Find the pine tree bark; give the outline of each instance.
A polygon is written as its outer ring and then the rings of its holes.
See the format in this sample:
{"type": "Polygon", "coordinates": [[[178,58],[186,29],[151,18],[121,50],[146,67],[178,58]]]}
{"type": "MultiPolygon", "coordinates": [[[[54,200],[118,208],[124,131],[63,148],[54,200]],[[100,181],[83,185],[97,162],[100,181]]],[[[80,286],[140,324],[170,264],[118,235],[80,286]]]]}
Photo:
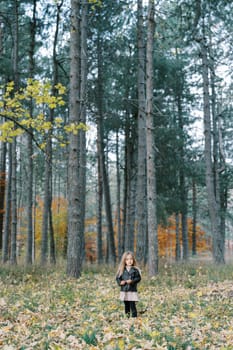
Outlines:
{"type": "MultiPolygon", "coordinates": [[[[79,278],[82,270],[82,263],[84,255],[84,226],[85,204],[85,187],[81,190],[81,186],[85,186],[85,177],[86,172],[85,165],[85,155],[80,153],[86,152],[85,137],[80,136],[72,133],[69,138],[68,176],[69,181],[68,186],[68,237],[67,260],[67,274],[72,277],[79,278]]],[[[86,40],[86,34],[80,32],[86,31],[86,9],[81,7],[81,0],[71,0],[71,7],[70,58],[70,73],[69,122],[78,125],[85,116],[85,110],[84,112],[85,104],[86,68],[83,68],[87,58],[85,49],[86,45],[82,40],[86,40]]]]}
{"type": "MultiPolygon", "coordinates": [[[[201,34],[196,34],[195,40],[200,44],[200,54],[202,62],[202,71],[204,114],[204,130],[205,144],[204,148],[205,166],[205,172],[207,195],[209,213],[212,233],[213,245],[213,258],[216,264],[224,263],[224,252],[221,231],[220,202],[219,189],[219,180],[217,162],[216,158],[213,163],[212,158],[216,156],[216,147],[212,148],[212,142],[214,143],[217,141],[212,139],[212,122],[215,123],[215,120],[211,120],[210,88],[210,84],[209,75],[211,66],[209,57],[210,49],[207,39],[205,18],[205,3],[200,0],[196,1],[196,13],[194,27],[194,32],[199,23],[201,34]]],[[[213,105],[214,107],[215,101],[213,105]]]]}
{"type": "Polygon", "coordinates": [[[206,182],[208,202],[209,211],[211,223],[213,242],[213,258],[216,263],[224,263],[224,253],[222,249],[222,240],[220,228],[220,211],[218,198],[216,196],[216,188],[214,180],[213,168],[212,157],[212,147],[211,124],[210,99],[209,92],[209,77],[208,48],[205,36],[204,35],[200,42],[201,46],[202,69],[204,104],[204,124],[205,146],[204,150],[206,170],[206,182]]]}
{"type": "Polygon", "coordinates": [[[179,215],[177,212],[175,215],[175,219],[176,235],[176,251],[175,249],[176,254],[175,257],[176,261],[180,261],[181,257],[180,239],[179,228],[180,224],[179,215]]]}
{"type": "Polygon", "coordinates": [[[100,265],[103,261],[103,247],[102,226],[102,218],[103,198],[103,184],[101,168],[100,163],[100,154],[99,143],[100,137],[101,136],[97,135],[97,163],[98,169],[97,167],[98,172],[97,177],[98,177],[97,188],[97,261],[100,265]]]}
{"type": "MultiPolygon", "coordinates": [[[[17,264],[17,205],[17,158],[16,149],[17,145],[16,138],[14,138],[12,144],[11,153],[12,151],[12,167],[11,190],[11,244],[10,259],[10,263],[13,265],[17,264]]],[[[19,53],[19,30],[18,25],[19,27],[18,19],[19,15],[18,10],[19,12],[19,4],[18,0],[14,0],[14,21],[15,19],[14,28],[14,35],[13,58],[13,68],[14,76],[15,90],[17,91],[19,84],[19,73],[18,69],[19,53]]]]}
{"type": "Polygon", "coordinates": [[[8,148],[8,172],[6,190],[6,200],[5,213],[4,220],[3,241],[2,259],[3,263],[5,263],[9,260],[10,254],[10,247],[11,227],[11,196],[12,190],[11,192],[12,170],[12,153],[11,149],[12,147],[12,143],[9,143],[8,148]]]}
{"type": "Polygon", "coordinates": [[[177,83],[176,94],[177,92],[177,100],[178,118],[178,122],[180,134],[180,144],[179,151],[181,160],[179,172],[180,186],[181,213],[182,235],[182,243],[183,259],[188,261],[189,255],[188,236],[187,217],[188,209],[187,196],[188,198],[185,171],[185,167],[184,144],[184,136],[183,138],[184,130],[183,116],[182,105],[182,88],[181,81],[178,80],[177,83]]]}
{"type": "Polygon", "coordinates": [[[121,183],[120,168],[120,164],[119,145],[119,132],[117,129],[116,134],[116,170],[117,190],[117,244],[118,260],[122,253],[121,251],[122,243],[122,231],[121,204],[121,183]]]}
{"type": "Polygon", "coordinates": [[[138,0],[137,4],[138,7],[137,12],[138,20],[137,24],[138,36],[138,129],[138,147],[137,188],[136,211],[136,230],[137,234],[136,245],[136,250],[137,260],[142,263],[146,254],[146,245],[147,223],[146,189],[146,124],[145,101],[146,98],[145,93],[145,47],[144,36],[143,15],[143,11],[142,0],[138,0]]]}
{"type": "Polygon", "coordinates": [[[146,107],[147,117],[146,121],[147,161],[147,193],[148,227],[148,272],[149,276],[153,276],[158,273],[158,243],[157,224],[156,187],[155,157],[155,141],[153,119],[153,46],[155,26],[155,22],[154,18],[155,10],[154,0],[149,0],[148,9],[148,15],[147,48],[147,56],[146,70],[147,74],[146,81],[146,107]]]}
{"type": "Polygon", "coordinates": [[[41,265],[45,265],[47,264],[48,256],[48,230],[49,224],[48,219],[49,221],[50,201],[50,179],[52,174],[51,169],[52,156],[51,154],[52,150],[51,149],[51,144],[50,133],[49,131],[48,136],[49,140],[47,140],[45,154],[45,172],[44,193],[44,198],[43,215],[42,228],[41,249],[41,257],[40,261],[41,265]]]}
{"type": "Polygon", "coordinates": [[[180,169],[180,188],[181,208],[181,217],[182,237],[182,250],[183,254],[182,256],[183,260],[188,260],[189,256],[188,236],[187,216],[188,209],[187,198],[187,193],[186,182],[184,173],[184,169],[180,169]]]}
{"type": "MultiPolygon", "coordinates": [[[[82,6],[81,29],[81,54],[80,75],[81,79],[80,88],[80,108],[81,106],[80,115],[80,122],[86,125],[86,114],[87,92],[87,63],[88,59],[87,54],[87,25],[88,3],[84,2],[82,6]]],[[[81,232],[83,243],[82,241],[83,252],[82,259],[85,255],[85,222],[86,200],[86,156],[87,152],[86,147],[86,131],[82,129],[78,132],[79,144],[79,195],[82,200],[82,204],[80,208],[81,215],[80,222],[79,232],[81,232]]]]}
{"type": "Polygon", "coordinates": [[[197,241],[196,233],[197,215],[197,196],[196,183],[194,177],[192,180],[192,216],[192,254],[194,257],[197,253],[196,241],[197,241]]]}
{"type": "MultiPolygon", "coordinates": [[[[48,257],[48,245],[50,248],[49,254],[50,256],[50,262],[54,264],[56,262],[54,230],[53,228],[52,211],[52,164],[53,160],[52,135],[53,132],[52,129],[48,132],[46,144],[45,161],[45,172],[44,195],[43,222],[42,225],[41,264],[46,266],[48,257]],[[50,243],[48,243],[48,237],[50,243]]],[[[58,38],[60,19],[60,12],[63,4],[63,0],[56,4],[57,9],[56,14],[56,24],[54,37],[53,44],[53,68],[52,94],[55,95],[56,91],[55,87],[58,82],[58,64],[56,48],[57,49],[58,38]]],[[[53,126],[54,118],[54,109],[50,109],[48,119],[48,120],[53,126]]]]}
{"type": "MultiPolygon", "coordinates": [[[[69,138],[69,149],[68,172],[68,177],[69,181],[68,186],[68,238],[67,261],[67,274],[77,278],[81,276],[82,257],[81,253],[83,238],[78,230],[80,217],[79,212],[81,198],[79,197],[78,178],[78,136],[72,133],[69,138]]],[[[69,102],[70,106],[69,115],[69,123],[78,123],[80,119],[80,40],[80,0],[71,0],[71,21],[70,44],[70,91],[69,102]]]]}
{"type": "Polygon", "coordinates": [[[223,200],[225,196],[224,193],[226,188],[227,187],[223,185],[225,181],[220,181],[224,178],[225,164],[225,159],[222,148],[222,138],[221,121],[219,115],[217,111],[216,100],[216,91],[215,87],[216,79],[214,57],[212,50],[212,46],[211,37],[210,38],[209,50],[210,74],[211,102],[212,121],[213,127],[213,133],[212,131],[213,139],[213,173],[215,189],[215,195],[220,218],[219,247],[222,257],[222,263],[226,262],[225,261],[225,224],[226,202],[223,200]]]}
{"type": "Polygon", "coordinates": [[[4,210],[5,204],[5,200],[6,180],[6,153],[7,149],[6,147],[6,143],[2,143],[0,153],[1,151],[0,162],[0,250],[4,249],[3,248],[3,235],[4,219],[4,215],[5,211],[4,210]]]}
{"type": "Polygon", "coordinates": [[[16,180],[17,182],[16,171],[17,166],[16,147],[16,140],[14,137],[12,144],[12,165],[11,186],[11,240],[10,259],[10,263],[13,265],[17,264],[17,187],[16,180]]]}
{"type": "MultiPolygon", "coordinates": [[[[32,131],[31,129],[27,136],[27,172],[28,176],[27,181],[27,197],[28,195],[27,202],[27,236],[26,259],[26,264],[31,265],[34,260],[34,251],[33,246],[34,242],[33,231],[33,212],[32,214],[33,208],[33,148],[32,131]]],[[[36,8],[37,0],[33,0],[33,11],[32,20],[30,23],[30,32],[31,36],[30,39],[29,62],[29,73],[30,79],[34,77],[35,62],[34,60],[35,46],[36,24],[36,8]]],[[[33,113],[33,109],[32,102],[30,102],[30,115],[32,119],[33,113]]]]}
{"type": "Polygon", "coordinates": [[[97,106],[98,110],[97,123],[97,136],[99,137],[98,141],[98,146],[100,165],[100,169],[101,175],[103,182],[103,189],[105,208],[106,218],[108,230],[107,243],[109,256],[108,254],[109,263],[114,264],[116,263],[116,251],[115,246],[113,225],[112,218],[111,199],[109,182],[105,156],[104,134],[103,115],[103,107],[102,103],[103,97],[103,65],[101,37],[98,37],[97,46],[98,73],[97,80],[98,91],[97,106]]]}
{"type": "Polygon", "coordinates": [[[128,110],[126,111],[125,132],[125,162],[124,177],[124,181],[123,214],[123,229],[124,235],[122,238],[122,243],[121,254],[126,250],[134,251],[134,233],[136,213],[135,211],[137,178],[136,168],[135,164],[137,163],[136,152],[136,146],[137,140],[136,132],[134,126],[134,122],[133,118],[130,118],[130,114],[128,110]]]}

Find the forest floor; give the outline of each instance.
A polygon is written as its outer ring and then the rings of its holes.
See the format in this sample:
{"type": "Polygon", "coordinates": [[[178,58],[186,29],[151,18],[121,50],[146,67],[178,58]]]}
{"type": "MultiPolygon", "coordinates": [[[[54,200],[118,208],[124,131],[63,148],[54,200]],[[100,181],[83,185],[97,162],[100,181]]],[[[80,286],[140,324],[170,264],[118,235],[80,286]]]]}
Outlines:
{"type": "Polygon", "coordinates": [[[56,350],[93,349],[114,350],[159,349],[178,350],[205,349],[218,350],[233,349],[233,263],[229,262],[223,266],[214,266],[209,259],[203,259],[194,259],[187,264],[182,263],[174,264],[164,263],[156,277],[148,279],[146,272],[142,270],[142,280],[138,286],[140,300],[137,305],[139,316],[135,318],[126,319],[123,312],[123,305],[119,298],[119,288],[115,281],[115,270],[106,266],[100,268],[92,265],[85,268],[79,280],[66,277],[64,265],[44,270],[38,267],[27,269],[20,267],[0,267],[0,350],[43,350],[47,349],[56,350]]]}

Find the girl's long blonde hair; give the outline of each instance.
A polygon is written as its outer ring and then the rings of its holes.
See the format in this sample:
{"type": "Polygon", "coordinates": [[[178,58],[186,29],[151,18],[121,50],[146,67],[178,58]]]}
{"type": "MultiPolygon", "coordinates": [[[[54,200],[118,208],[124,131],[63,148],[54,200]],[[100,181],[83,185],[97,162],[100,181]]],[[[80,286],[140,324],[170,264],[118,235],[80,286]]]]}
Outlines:
{"type": "Polygon", "coordinates": [[[139,270],[139,274],[140,272],[140,271],[138,267],[137,267],[137,263],[134,255],[132,251],[128,251],[124,252],[121,258],[121,259],[117,272],[116,276],[118,277],[122,275],[124,271],[124,269],[126,265],[126,259],[128,255],[131,255],[133,260],[133,267],[137,268],[139,270]]]}

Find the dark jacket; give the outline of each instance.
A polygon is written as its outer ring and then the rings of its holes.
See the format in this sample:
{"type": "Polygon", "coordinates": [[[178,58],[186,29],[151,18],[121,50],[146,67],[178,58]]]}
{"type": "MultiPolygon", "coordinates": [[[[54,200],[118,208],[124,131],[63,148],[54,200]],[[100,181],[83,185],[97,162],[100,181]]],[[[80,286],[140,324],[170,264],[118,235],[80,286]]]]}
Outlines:
{"type": "Polygon", "coordinates": [[[116,277],[116,280],[118,284],[121,288],[121,291],[126,291],[137,292],[137,283],[139,283],[141,279],[141,277],[140,273],[138,269],[134,267],[131,267],[129,271],[125,268],[122,275],[116,277]],[[120,285],[120,282],[123,280],[132,280],[132,283],[130,284],[120,285]]]}

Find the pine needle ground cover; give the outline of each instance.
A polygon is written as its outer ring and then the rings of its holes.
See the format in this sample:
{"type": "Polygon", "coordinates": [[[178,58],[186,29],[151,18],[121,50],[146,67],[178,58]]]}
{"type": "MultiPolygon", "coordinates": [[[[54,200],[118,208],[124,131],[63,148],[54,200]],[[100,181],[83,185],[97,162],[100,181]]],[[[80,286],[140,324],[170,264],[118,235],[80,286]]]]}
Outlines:
{"type": "Polygon", "coordinates": [[[99,349],[114,350],[129,349],[133,350],[140,349],[202,349],[233,349],[233,265],[229,264],[221,267],[198,263],[184,265],[163,265],[158,276],[148,279],[144,271],[142,281],[139,286],[140,301],[137,305],[139,313],[139,317],[135,319],[126,319],[123,312],[123,304],[118,300],[119,289],[115,282],[115,271],[107,267],[101,269],[92,267],[84,270],[82,277],[78,280],[67,278],[63,267],[47,271],[34,268],[27,270],[19,267],[15,268],[0,267],[0,346],[1,350],[62,349],[72,350],[77,349],[99,349]]]}

